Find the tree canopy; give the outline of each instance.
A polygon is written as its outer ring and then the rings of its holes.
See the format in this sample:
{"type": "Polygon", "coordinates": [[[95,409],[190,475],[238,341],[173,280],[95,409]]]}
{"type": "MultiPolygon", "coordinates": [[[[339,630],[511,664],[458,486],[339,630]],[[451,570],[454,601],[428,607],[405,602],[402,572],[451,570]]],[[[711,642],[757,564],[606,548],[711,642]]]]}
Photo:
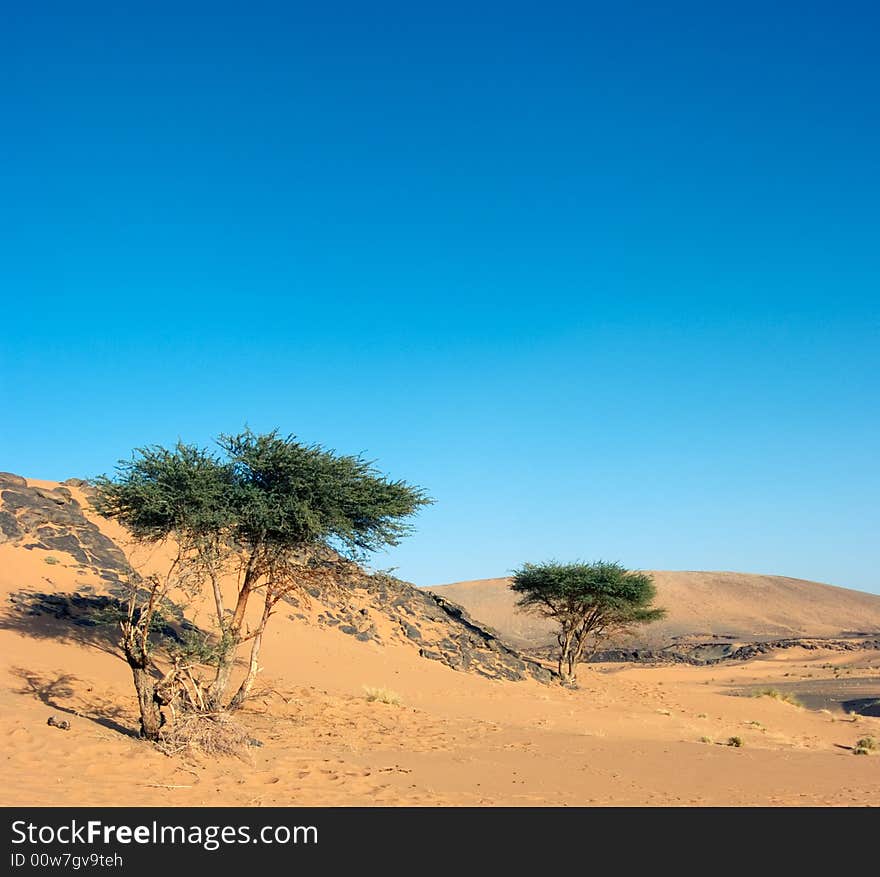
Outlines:
{"type": "Polygon", "coordinates": [[[560,647],[559,672],[564,682],[575,681],[577,665],[589,642],[595,644],[613,634],[658,620],[664,616],[665,610],[651,606],[657,592],[650,574],[628,570],[618,563],[599,561],[591,563],[578,562],[566,564],[555,562],[536,564],[527,563],[514,572],[511,588],[521,596],[516,606],[525,611],[534,611],[559,623],[558,643],[560,647]]]}
{"type": "Polygon", "coordinates": [[[424,491],[401,480],[389,480],[362,456],[339,455],[316,444],[305,444],[275,431],[260,436],[249,429],[236,435],[220,435],[217,443],[223,455],[180,442],[171,450],[156,445],[135,450],[130,460],[120,462],[114,477],[98,478],[97,506],[103,514],[118,519],[138,538],[154,542],[170,536],[216,534],[243,546],[267,545],[276,548],[299,548],[322,543],[353,555],[395,545],[413,529],[407,520],[421,507],[432,502],[424,491]]]}

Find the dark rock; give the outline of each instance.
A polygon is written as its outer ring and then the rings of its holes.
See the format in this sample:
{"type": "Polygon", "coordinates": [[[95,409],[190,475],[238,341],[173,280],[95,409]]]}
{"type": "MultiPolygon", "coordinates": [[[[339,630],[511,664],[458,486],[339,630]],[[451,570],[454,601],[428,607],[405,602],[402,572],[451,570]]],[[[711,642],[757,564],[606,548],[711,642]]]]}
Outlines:
{"type": "Polygon", "coordinates": [[[1,494],[3,503],[6,509],[14,512],[20,510],[31,509],[34,505],[34,494],[23,493],[17,490],[3,489],[1,494]]]}
{"type": "Polygon", "coordinates": [[[407,622],[403,622],[403,629],[407,638],[418,641],[422,640],[422,635],[420,630],[415,626],[407,622]]]}
{"type": "Polygon", "coordinates": [[[12,541],[21,538],[24,534],[18,525],[15,516],[4,510],[0,512],[0,542],[12,541]]]}
{"type": "Polygon", "coordinates": [[[71,534],[43,536],[41,546],[49,550],[54,550],[68,553],[77,561],[83,563],[89,563],[89,557],[80,546],[78,539],[71,534]]]}
{"type": "Polygon", "coordinates": [[[70,495],[68,491],[66,496],[60,494],[53,490],[49,490],[42,488],[33,488],[37,495],[50,502],[59,505],[65,505],[70,499],[70,495]]]}

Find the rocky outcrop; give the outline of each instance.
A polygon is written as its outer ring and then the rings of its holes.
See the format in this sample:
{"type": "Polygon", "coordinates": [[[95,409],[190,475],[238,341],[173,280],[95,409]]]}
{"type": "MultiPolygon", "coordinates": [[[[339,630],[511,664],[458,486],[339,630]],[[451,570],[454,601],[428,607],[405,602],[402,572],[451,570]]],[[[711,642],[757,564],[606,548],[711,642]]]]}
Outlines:
{"type": "Polygon", "coordinates": [[[360,586],[370,597],[369,602],[393,621],[398,635],[417,646],[422,657],[440,661],[454,669],[472,671],[488,677],[515,680],[531,678],[544,682],[551,681],[551,673],[538,663],[525,657],[507,645],[491,630],[476,623],[462,607],[434,594],[387,575],[379,574],[365,577],[360,586]]]}
{"type": "Polygon", "coordinates": [[[122,550],[85,516],[79,503],[64,486],[51,489],[29,486],[24,478],[7,473],[0,473],[0,542],[17,542],[26,550],[41,549],[70,555],[81,568],[92,570],[108,581],[117,581],[129,571],[129,565],[122,550]]]}
{"type": "MultiPolygon", "coordinates": [[[[317,612],[306,612],[306,598],[288,598],[292,615],[338,631],[360,641],[382,643],[390,639],[407,644],[424,659],[438,661],[454,669],[495,679],[551,681],[553,674],[536,661],[522,655],[503,642],[495,632],[475,622],[462,607],[446,599],[385,574],[370,574],[355,567],[355,573],[331,595],[316,589],[308,595],[317,612]]],[[[132,571],[122,550],[87,517],[67,486],[50,489],[32,486],[22,477],[2,472],[0,476],[0,542],[13,542],[27,550],[40,549],[70,556],[81,571],[91,570],[101,579],[115,606],[127,593],[127,580],[132,571]]],[[[50,615],[82,626],[90,624],[90,613],[113,608],[102,596],[86,593],[70,595],[27,594],[15,608],[20,613],[50,615]]],[[[86,483],[70,479],[69,486],[88,489],[86,483]]]]}
{"type": "Polygon", "coordinates": [[[462,607],[432,593],[386,574],[371,574],[359,569],[346,580],[346,586],[328,594],[315,589],[309,592],[310,604],[318,606],[317,614],[306,612],[305,600],[294,596],[287,598],[293,616],[303,620],[313,619],[321,626],[335,629],[360,641],[381,644],[394,640],[416,649],[422,658],[438,661],[456,670],[472,672],[488,678],[516,681],[528,679],[549,683],[555,675],[535,660],[525,657],[502,641],[495,632],[475,622],[462,607]]]}
{"type": "MultiPolygon", "coordinates": [[[[781,650],[798,647],[806,650],[855,651],[866,649],[880,650],[880,636],[860,634],[847,639],[792,638],[746,643],[696,643],[687,645],[677,644],[658,649],[638,648],[631,649],[621,648],[601,650],[589,659],[595,663],[615,662],[629,662],[651,664],[674,663],[704,666],[737,661],[745,661],[781,650]]],[[[539,654],[546,657],[552,656],[550,650],[542,650],[539,654]]]]}

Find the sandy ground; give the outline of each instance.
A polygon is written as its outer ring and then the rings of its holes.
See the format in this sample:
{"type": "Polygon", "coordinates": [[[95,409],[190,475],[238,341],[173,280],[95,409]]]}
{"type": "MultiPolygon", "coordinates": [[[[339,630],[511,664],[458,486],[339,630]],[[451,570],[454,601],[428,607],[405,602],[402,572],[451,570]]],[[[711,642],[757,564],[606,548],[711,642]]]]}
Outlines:
{"type": "MultiPolygon", "coordinates": [[[[856,757],[849,747],[867,734],[880,738],[880,718],[804,709],[770,698],[741,696],[743,691],[774,683],[806,686],[841,677],[870,691],[880,673],[880,653],[820,653],[791,649],[765,660],[715,667],[610,665],[582,668],[579,691],[531,682],[499,682],[463,673],[419,657],[413,646],[364,642],[299,619],[276,616],[267,634],[259,692],[239,718],[263,745],[249,748],[244,757],[213,760],[165,756],[132,735],[138,719],[128,668],[111,646],[80,631],[64,639],[64,623],[46,618],[12,623],[6,609],[0,628],[0,735],[4,768],[0,805],[662,805],[875,804],[880,802],[880,756],[856,757]],[[400,705],[367,701],[363,686],[385,687],[399,694],[400,705]],[[71,721],[69,732],[46,725],[52,715],[71,721]],[[724,745],[733,735],[743,740],[741,749],[724,745]]],[[[82,584],[82,574],[64,563],[46,565],[45,553],[1,545],[0,550],[0,600],[21,589],[67,592],[82,584]]]]}

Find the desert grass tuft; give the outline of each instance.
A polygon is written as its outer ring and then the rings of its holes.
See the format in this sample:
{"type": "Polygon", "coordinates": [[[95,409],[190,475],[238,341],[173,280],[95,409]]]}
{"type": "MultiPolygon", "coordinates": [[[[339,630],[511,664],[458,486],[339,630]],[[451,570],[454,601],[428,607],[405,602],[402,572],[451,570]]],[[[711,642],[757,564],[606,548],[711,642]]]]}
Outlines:
{"type": "Polygon", "coordinates": [[[789,704],[798,707],[804,706],[796,697],[786,692],[773,688],[764,688],[753,691],[750,696],[755,697],[769,697],[789,704]]]}
{"type": "Polygon", "coordinates": [[[880,744],[874,737],[868,736],[859,739],[856,743],[853,749],[853,753],[857,755],[870,755],[880,750],[880,744]]]}
{"type": "Polygon", "coordinates": [[[401,699],[399,694],[389,689],[378,687],[365,686],[363,688],[368,702],[379,702],[391,705],[397,706],[401,705],[401,699]]]}

